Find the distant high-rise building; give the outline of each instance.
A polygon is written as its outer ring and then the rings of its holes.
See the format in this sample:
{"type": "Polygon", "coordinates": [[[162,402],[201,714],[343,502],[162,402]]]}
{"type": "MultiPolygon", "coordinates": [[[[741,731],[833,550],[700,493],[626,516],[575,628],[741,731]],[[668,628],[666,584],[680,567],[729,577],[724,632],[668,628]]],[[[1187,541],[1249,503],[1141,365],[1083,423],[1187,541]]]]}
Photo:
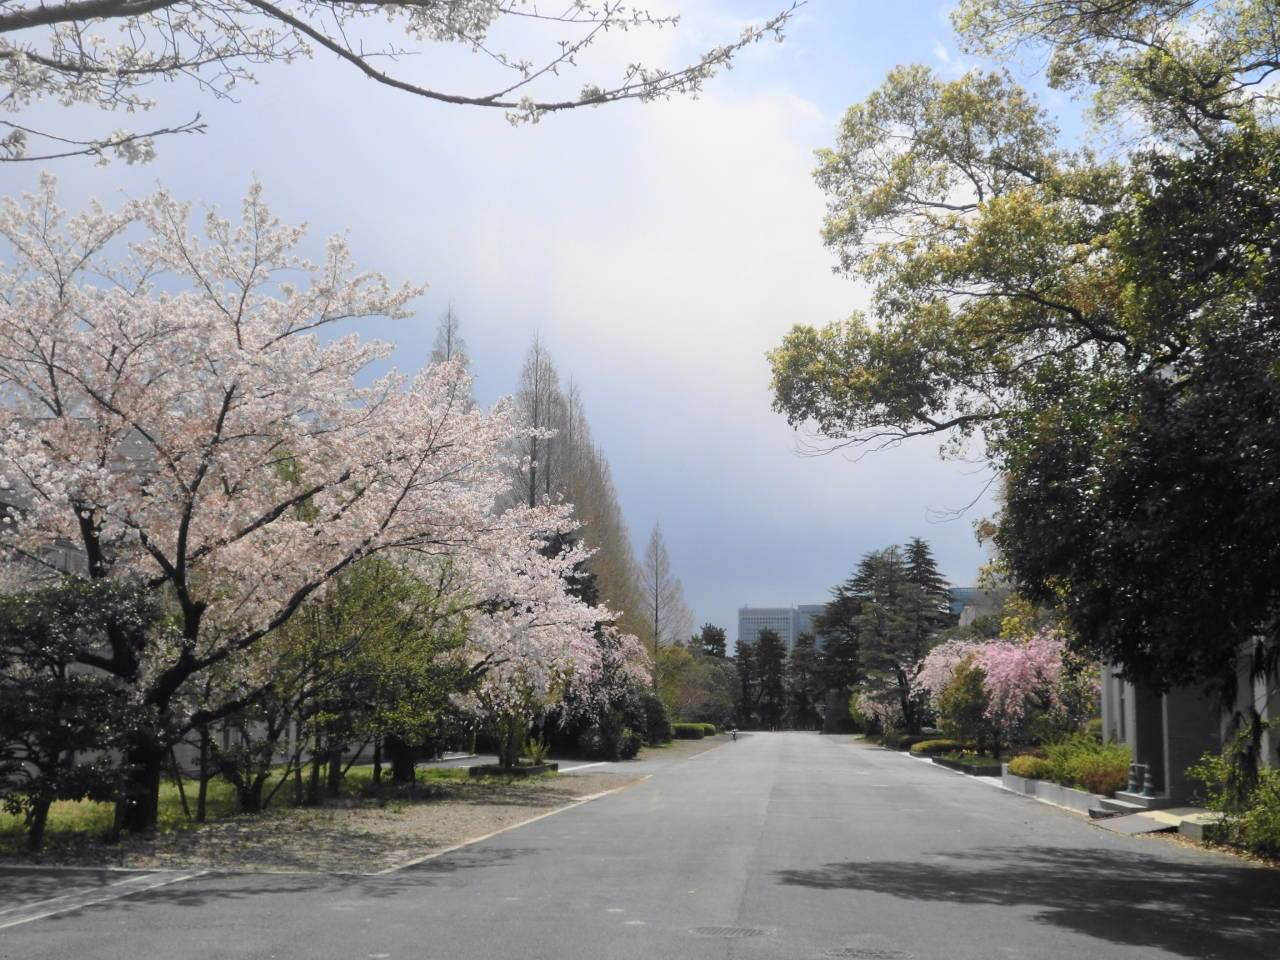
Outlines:
{"type": "Polygon", "coordinates": [[[774,629],[789,650],[794,647],[797,636],[802,632],[813,632],[813,618],[824,609],[824,604],[807,604],[791,607],[761,608],[745,606],[738,608],[738,642],[754,642],[764,628],[774,629]]]}

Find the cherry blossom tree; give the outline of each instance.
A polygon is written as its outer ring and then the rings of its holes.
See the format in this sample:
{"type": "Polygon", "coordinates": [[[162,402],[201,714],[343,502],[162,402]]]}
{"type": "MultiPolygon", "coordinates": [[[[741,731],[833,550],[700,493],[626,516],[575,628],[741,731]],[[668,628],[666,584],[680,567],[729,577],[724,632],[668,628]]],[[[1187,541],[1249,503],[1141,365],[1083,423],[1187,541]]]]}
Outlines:
{"type": "Polygon", "coordinates": [[[975,664],[985,675],[983,685],[990,699],[986,715],[996,723],[1008,739],[1021,725],[1029,710],[1036,708],[1048,712],[1058,707],[1057,683],[1067,647],[1065,639],[1057,635],[1042,631],[1025,642],[1002,642],[986,644],[975,659],[975,664]]]}
{"type": "MultiPolygon", "coordinates": [[[[679,16],[658,16],[616,0],[574,0],[550,12],[519,0],[322,0],[289,6],[263,0],[69,0],[54,3],[13,1],[0,5],[0,84],[8,88],[0,103],[12,115],[38,99],[95,104],[106,110],[146,111],[156,104],[144,89],[157,82],[188,78],[216,97],[228,97],[239,83],[255,83],[255,67],[312,57],[318,51],[345,63],[361,76],[413,96],[450,104],[503,109],[512,123],[535,122],[548,113],[633,99],[644,102],[679,94],[697,95],[705,81],[729,66],[742,49],[767,37],[778,40],[797,3],[762,24],[745,25],[731,41],[716,45],[685,67],[671,70],[632,63],[613,82],[584,84],[573,93],[556,84],[600,38],[642,27],[675,27],[679,16]],[[455,43],[482,54],[494,69],[486,90],[460,91],[437,70],[405,70],[400,63],[438,43],[455,43]],[[389,40],[383,18],[408,37],[408,46],[389,40]],[[516,40],[523,52],[496,47],[493,34],[516,40]]],[[[59,135],[0,119],[8,134],[0,138],[0,162],[81,155],[149,162],[158,136],[205,131],[198,115],[188,122],[140,133],[121,128],[97,137],[59,135]],[[41,156],[31,156],[31,143],[48,144],[41,156]]]]}
{"type": "Polygon", "coordinates": [[[967,662],[982,673],[982,686],[988,700],[984,715],[994,723],[1006,740],[1015,736],[1033,713],[1046,714],[1079,712],[1079,705],[1065,701],[1091,700],[1096,694],[1096,679],[1086,664],[1075,664],[1065,638],[1046,627],[1023,641],[995,641],[979,642],[951,640],[932,650],[926,659],[918,681],[927,690],[935,709],[959,666],[967,662]]]}
{"type": "Polygon", "coordinates": [[[952,679],[954,672],[958,666],[984,649],[986,644],[979,642],[951,639],[932,649],[926,657],[916,681],[918,687],[928,692],[931,706],[936,710],[941,696],[952,679]]]}
{"type": "Polygon", "coordinates": [[[459,702],[476,715],[498,744],[500,764],[509,767],[516,763],[532,725],[557,713],[562,720],[568,710],[594,708],[630,683],[649,683],[648,662],[639,639],[616,628],[617,612],[583,602],[570,588],[591,552],[579,541],[551,556],[538,548],[557,539],[569,543],[568,535],[582,526],[571,518],[572,505],[544,501],[538,506],[517,505],[504,513],[487,536],[495,540],[494,549],[481,552],[475,564],[475,582],[469,591],[482,600],[472,621],[466,652],[479,678],[477,687],[459,702]]]}
{"type": "Polygon", "coordinates": [[[133,831],[154,826],[161,766],[169,744],[193,725],[213,723],[244,705],[233,700],[210,710],[182,693],[213,668],[234,675],[250,650],[360,558],[381,554],[410,565],[415,558],[452,557],[478,571],[476,599],[491,611],[475,620],[476,668],[492,676],[495,692],[525,681],[541,697],[559,671],[590,668],[589,613],[565,599],[558,558],[537,558],[545,533],[563,521],[566,508],[550,506],[496,514],[493,503],[506,484],[499,461],[518,426],[506,401],[485,412],[471,405],[465,371],[456,362],[439,363],[412,377],[394,370],[361,386],[356,377],[393,347],[349,334],[322,344],[317,333],[338,321],[371,316],[402,318],[419,287],[393,287],[381,274],[355,271],[345,239],[330,238],[320,263],[295,254],[306,228],[285,226],[268,211],[259,183],[251,187],[238,225],[209,210],[199,233],[188,225],[192,208],[162,191],[111,213],[98,204],[71,218],[55,204],[55,181],[45,176],[39,194],[0,203],[0,232],[12,249],[0,272],[0,497],[8,506],[0,534],[9,561],[53,579],[76,575],[138,584],[160,595],[175,628],[140,649],[109,628],[107,648],[82,653],[80,661],[127,682],[147,722],[138,727],[125,753],[131,778],[118,823],[133,831]],[[82,570],[57,559],[73,548],[83,556],[82,570]],[[128,240],[118,266],[107,255],[128,240]]]}

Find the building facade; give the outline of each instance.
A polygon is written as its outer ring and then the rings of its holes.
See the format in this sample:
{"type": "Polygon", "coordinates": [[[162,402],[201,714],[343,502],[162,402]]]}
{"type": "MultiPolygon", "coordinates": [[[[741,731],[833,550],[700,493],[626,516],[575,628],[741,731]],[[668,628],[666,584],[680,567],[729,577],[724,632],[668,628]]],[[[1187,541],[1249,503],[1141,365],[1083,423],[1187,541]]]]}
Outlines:
{"type": "Polygon", "coordinates": [[[737,642],[754,642],[765,628],[774,630],[784,642],[788,650],[792,649],[799,634],[803,632],[813,633],[813,620],[824,608],[824,604],[803,604],[798,606],[778,607],[739,607],[737,642]]]}
{"type": "MultiPolygon", "coordinates": [[[[1192,801],[1204,786],[1187,776],[1186,769],[1198,763],[1205,752],[1219,752],[1230,733],[1231,714],[1250,716],[1256,710],[1264,724],[1280,716],[1280,686],[1250,676],[1247,656],[1242,656],[1237,681],[1236,701],[1231,710],[1224,710],[1220,701],[1202,686],[1175,687],[1162,694],[1122,679],[1110,665],[1102,666],[1100,700],[1104,736],[1130,746],[1136,763],[1141,765],[1140,791],[1149,776],[1152,798],[1120,791],[1116,797],[1149,806],[1178,806],[1192,801]]],[[[1264,731],[1260,760],[1269,765],[1275,762],[1277,745],[1274,731],[1264,731]]]]}

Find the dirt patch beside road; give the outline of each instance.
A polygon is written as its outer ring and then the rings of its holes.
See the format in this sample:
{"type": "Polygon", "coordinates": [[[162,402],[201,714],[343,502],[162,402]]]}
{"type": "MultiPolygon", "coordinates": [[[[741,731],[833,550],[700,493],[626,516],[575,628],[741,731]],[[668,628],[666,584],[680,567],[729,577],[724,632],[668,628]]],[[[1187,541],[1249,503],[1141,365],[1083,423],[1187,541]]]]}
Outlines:
{"type": "Polygon", "coordinates": [[[13,855],[0,859],[0,864],[28,863],[156,869],[201,868],[231,871],[301,871],[335,873],[372,873],[397,867],[466,841],[510,827],[579,801],[583,797],[632,785],[643,778],[607,772],[511,779],[422,781],[369,796],[342,797],[318,807],[274,809],[262,815],[236,817],[196,829],[126,839],[114,845],[93,841],[31,857],[13,855]]]}

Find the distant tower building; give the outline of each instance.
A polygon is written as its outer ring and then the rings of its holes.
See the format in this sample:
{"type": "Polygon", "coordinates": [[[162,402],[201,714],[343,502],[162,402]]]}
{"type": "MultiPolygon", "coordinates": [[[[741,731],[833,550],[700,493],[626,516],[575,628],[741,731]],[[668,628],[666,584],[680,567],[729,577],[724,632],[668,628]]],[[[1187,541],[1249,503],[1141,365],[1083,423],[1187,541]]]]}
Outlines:
{"type": "MultiPolygon", "coordinates": [[[[796,606],[796,635],[803,632],[815,634],[813,621],[825,608],[825,604],[802,604],[796,606]]],[[[819,638],[817,647],[821,648],[821,642],[819,638]]]]}
{"type": "Polygon", "coordinates": [[[738,610],[738,642],[754,642],[764,628],[774,629],[789,650],[793,648],[798,634],[802,632],[813,632],[813,618],[825,608],[823,604],[808,604],[794,607],[762,608],[743,606],[738,610]]]}

